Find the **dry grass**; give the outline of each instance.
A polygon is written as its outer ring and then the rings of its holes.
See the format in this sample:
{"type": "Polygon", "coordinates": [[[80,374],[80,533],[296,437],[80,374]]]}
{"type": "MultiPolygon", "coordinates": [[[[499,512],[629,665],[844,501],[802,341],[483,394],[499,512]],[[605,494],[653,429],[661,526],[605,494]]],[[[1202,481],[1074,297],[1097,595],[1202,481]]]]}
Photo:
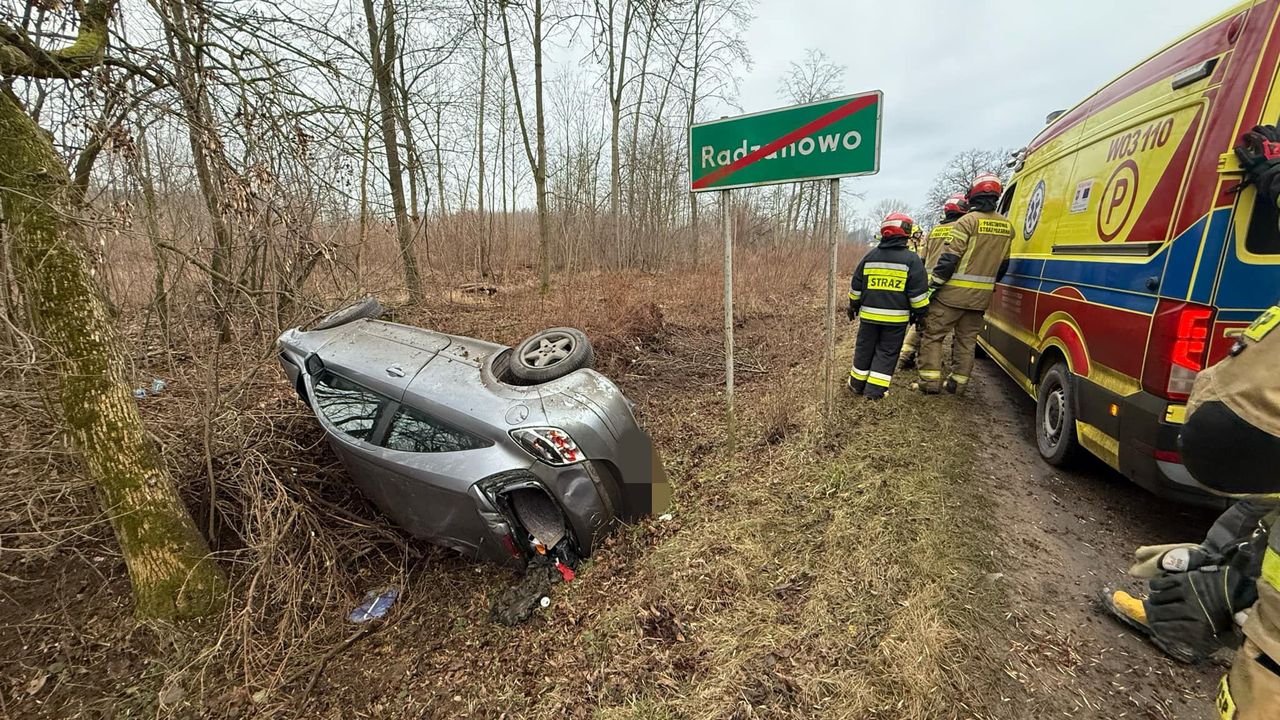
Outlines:
{"type": "Polygon", "coordinates": [[[58,717],[94,714],[311,716],[601,718],[1001,717],[991,685],[1004,679],[988,629],[1000,600],[986,585],[987,505],[968,470],[974,450],[960,403],[895,394],[878,405],[844,403],[830,423],[821,418],[820,356],[825,262],[821,252],[742,253],[737,274],[742,431],[738,456],[725,457],[720,409],[720,278],[717,271],[582,273],[563,280],[547,298],[537,294],[528,275],[501,283],[492,300],[439,290],[424,307],[398,309],[396,319],[511,343],[540,326],[578,324],[595,339],[602,369],[620,382],[664,451],[676,491],[674,520],[629,527],[593,558],[577,581],[560,589],[551,610],[518,630],[494,627],[485,620],[489,597],[511,576],[403,538],[354,495],[311,420],[279,377],[266,338],[245,330],[236,346],[214,349],[207,330],[189,330],[160,343],[135,324],[138,384],[164,376],[171,389],[141,406],[202,527],[212,524],[218,552],[236,581],[227,614],[199,629],[137,628],[128,617],[127,585],[108,533],[56,434],[39,422],[41,380],[8,373],[19,389],[3,394],[0,425],[11,431],[0,508],[0,587],[8,616],[0,642],[22,650],[4,662],[11,683],[0,687],[0,714],[58,717]],[[403,597],[387,626],[352,647],[342,617],[364,590],[385,584],[402,586],[403,597]],[[338,647],[311,694],[305,690],[324,657],[338,647]]]}

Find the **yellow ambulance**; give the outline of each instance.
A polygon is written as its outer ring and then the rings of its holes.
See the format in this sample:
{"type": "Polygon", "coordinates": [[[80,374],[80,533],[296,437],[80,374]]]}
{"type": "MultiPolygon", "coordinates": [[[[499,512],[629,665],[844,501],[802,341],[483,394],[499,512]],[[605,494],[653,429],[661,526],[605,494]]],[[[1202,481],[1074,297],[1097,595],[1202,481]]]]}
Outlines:
{"type": "Polygon", "coordinates": [[[1050,122],[1017,158],[1018,166],[1000,206],[1016,228],[1009,271],[997,287],[979,343],[1036,401],[1036,432],[1041,455],[1058,465],[1085,449],[1154,493],[1192,501],[1209,500],[1191,481],[1178,454],[1177,436],[1195,373],[1226,355],[1236,335],[1280,296],[1280,238],[1276,208],[1255,202],[1254,188],[1240,189],[1242,174],[1231,148],[1255,124],[1279,123],[1280,0],[1243,2],[1173,43],[1050,122]]]}

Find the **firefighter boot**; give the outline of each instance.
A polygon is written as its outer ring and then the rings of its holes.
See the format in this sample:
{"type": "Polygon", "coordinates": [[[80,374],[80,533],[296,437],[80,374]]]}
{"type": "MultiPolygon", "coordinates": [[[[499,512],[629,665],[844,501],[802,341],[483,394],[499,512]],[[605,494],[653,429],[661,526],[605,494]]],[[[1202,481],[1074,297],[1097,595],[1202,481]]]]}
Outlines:
{"type": "Polygon", "coordinates": [[[1124,624],[1137,631],[1149,636],[1151,631],[1147,623],[1146,608],[1143,600],[1122,590],[1116,590],[1105,586],[1100,597],[1100,603],[1111,615],[1124,624]]]}
{"type": "Polygon", "coordinates": [[[847,386],[851,393],[855,395],[862,395],[866,386],[866,380],[865,375],[860,379],[856,372],[852,371],[847,381],[847,386]]]}

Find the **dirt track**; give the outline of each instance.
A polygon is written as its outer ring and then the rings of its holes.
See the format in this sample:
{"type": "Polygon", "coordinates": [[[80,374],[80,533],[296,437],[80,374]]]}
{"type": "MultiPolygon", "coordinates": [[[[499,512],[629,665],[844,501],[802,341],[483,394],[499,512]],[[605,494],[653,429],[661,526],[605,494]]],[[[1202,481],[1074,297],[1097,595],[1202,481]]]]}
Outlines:
{"type": "Polygon", "coordinates": [[[1099,587],[1108,582],[1137,589],[1140,585],[1125,576],[1133,548],[1137,545],[1200,539],[1216,513],[1160,500],[1093,459],[1081,468],[1065,473],[1042,462],[1031,430],[1035,404],[994,363],[980,360],[973,400],[982,410],[977,426],[994,439],[980,455],[981,468],[989,479],[1008,544],[1005,577],[1011,597],[1011,671],[1033,697],[1032,706],[1048,717],[1211,718],[1212,698],[1220,667],[1189,667],[1166,659],[1161,653],[1102,614],[1093,606],[1099,587]]]}

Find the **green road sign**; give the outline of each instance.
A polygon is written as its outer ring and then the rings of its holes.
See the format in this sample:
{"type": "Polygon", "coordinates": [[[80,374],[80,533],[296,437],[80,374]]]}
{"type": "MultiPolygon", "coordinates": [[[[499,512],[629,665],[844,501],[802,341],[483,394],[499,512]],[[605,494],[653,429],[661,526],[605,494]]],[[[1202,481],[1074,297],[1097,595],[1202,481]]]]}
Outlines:
{"type": "Polygon", "coordinates": [[[878,171],[882,92],[865,93],[697,124],[690,128],[691,190],[695,192],[872,174],[878,171]]]}

